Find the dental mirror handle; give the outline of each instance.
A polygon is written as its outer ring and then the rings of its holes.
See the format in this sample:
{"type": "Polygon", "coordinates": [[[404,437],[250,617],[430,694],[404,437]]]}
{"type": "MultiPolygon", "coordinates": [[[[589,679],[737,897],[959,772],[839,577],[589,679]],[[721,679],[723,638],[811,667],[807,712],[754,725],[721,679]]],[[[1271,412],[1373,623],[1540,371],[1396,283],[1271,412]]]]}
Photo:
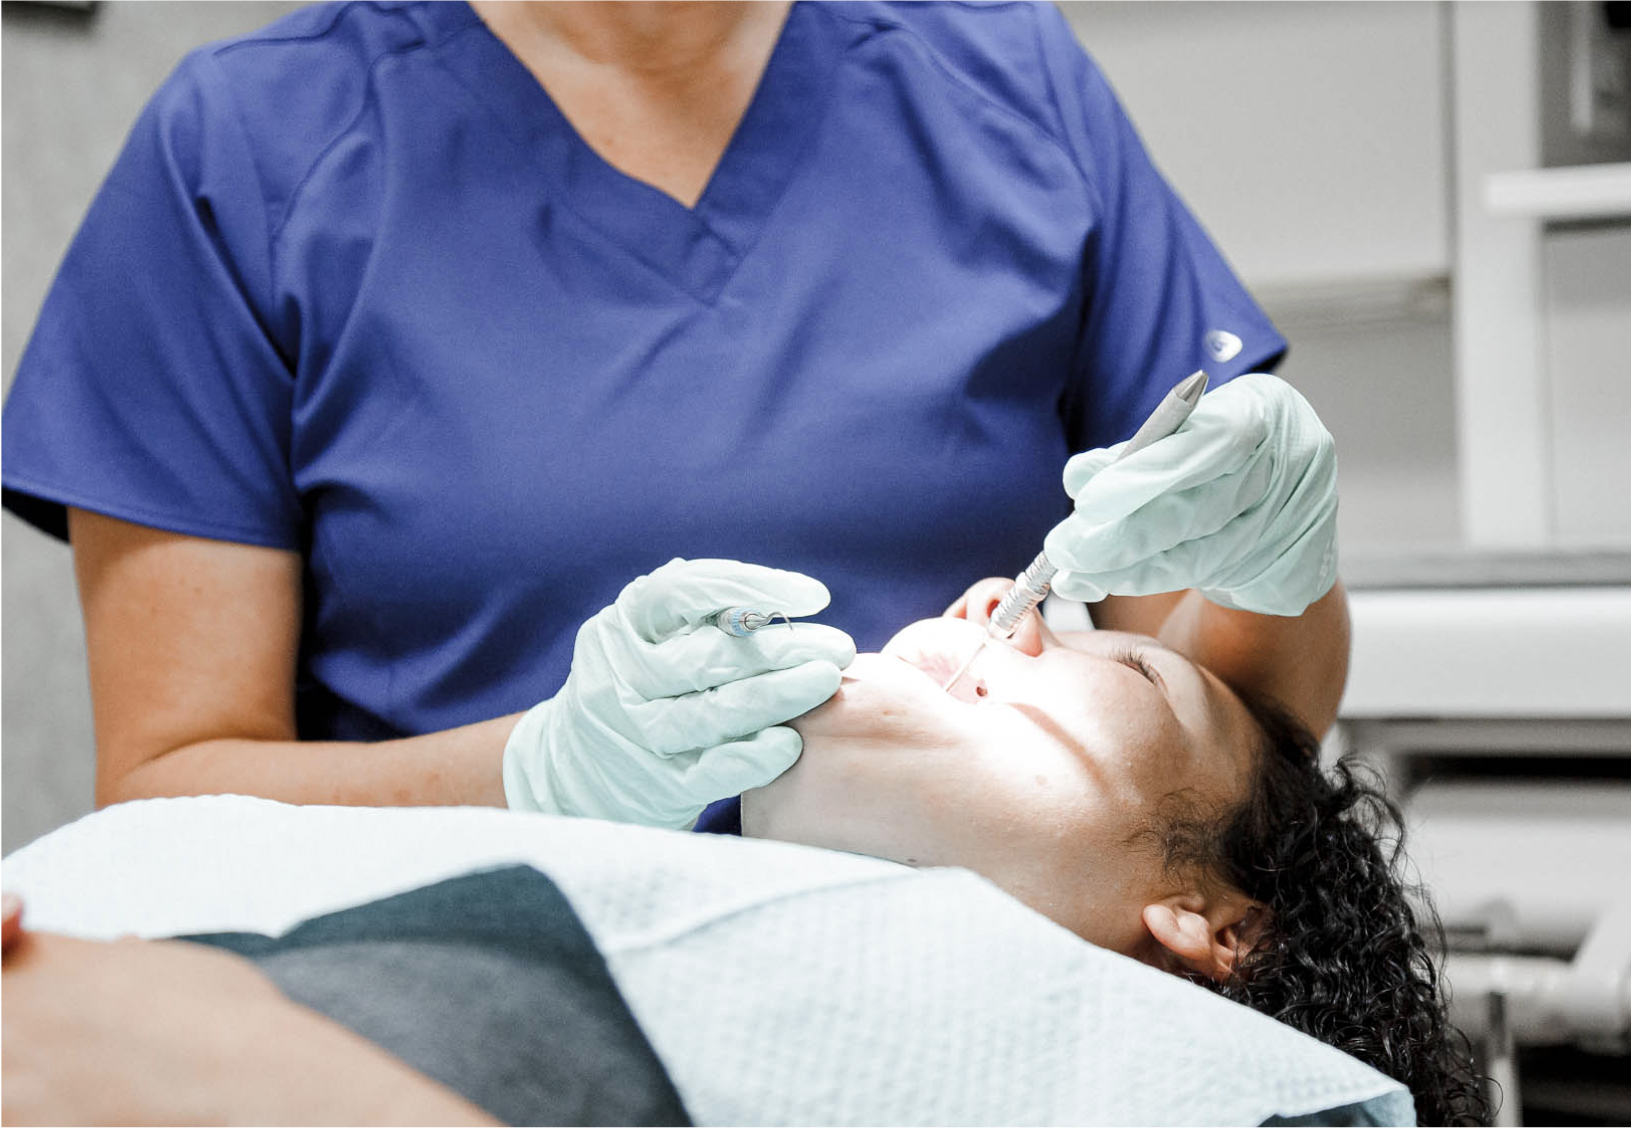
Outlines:
{"type": "MultiPolygon", "coordinates": [[[[1147,446],[1176,432],[1189,417],[1207,387],[1208,378],[1203,369],[1188,376],[1169,391],[1116,457],[1115,462],[1119,462],[1147,446]]],[[[1020,622],[1049,592],[1052,580],[1058,569],[1040,552],[1001,600],[988,621],[986,637],[1011,638],[1020,622]]],[[[948,691],[967,671],[984,646],[983,639],[981,644],[942,688],[948,691]]]]}
{"type": "MultiPolygon", "coordinates": [[[[1203,369],[1189,376],[1170,391],[1127,443],[1115,460],[1119,462],[1147,446],[1176,432],[1190,415],[1207,386],[1208,378],[1203,369]]],[[[989,620],[988,629],[992,635],[1005,639],[1012,636],[1023,617],[1047,595],[1057,568],[1040,552],[999,604],[989,620]]]]}

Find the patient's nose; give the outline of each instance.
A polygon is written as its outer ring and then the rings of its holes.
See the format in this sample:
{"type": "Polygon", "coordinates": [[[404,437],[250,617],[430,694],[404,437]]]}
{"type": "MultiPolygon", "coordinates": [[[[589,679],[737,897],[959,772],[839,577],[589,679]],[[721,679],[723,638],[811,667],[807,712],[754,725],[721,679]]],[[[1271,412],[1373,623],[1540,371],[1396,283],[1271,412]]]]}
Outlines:
{"type": "Polygon", "coordinates": [[[1033,657],[1040,655],[1044,648],[1043,636],[1046,629],[1042,619],[1040,604],[1022,617],[1009,641],[1010,645],[1021,652],[1033,657]]]}
{"type": "Polygon", "coordinates": [[[958,601],[948,608],[946,616],[965,619],[984,628],[1002,598],[1011,587],[1013,582],[999,577],[992,577],[980,581],[971,586],[958,601]]]}

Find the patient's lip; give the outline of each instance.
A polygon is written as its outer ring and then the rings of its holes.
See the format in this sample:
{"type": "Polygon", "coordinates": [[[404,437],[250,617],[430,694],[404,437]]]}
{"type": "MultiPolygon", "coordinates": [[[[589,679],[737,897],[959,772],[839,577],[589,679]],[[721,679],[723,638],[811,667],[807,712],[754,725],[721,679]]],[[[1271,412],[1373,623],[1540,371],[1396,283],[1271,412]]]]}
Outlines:
{"type": "MultiPolygon", "coordinates": [[[[961,659],[943,652],[919,653],[902,653],[897,655],[901,660],[923,672],[938,686],[944,686],[947,681],[967,659],[966,655],[961,659]]],[[[983,678],[979,676],[977,670],[972,669],[946,691],[955,699],[967,702],[974,702],[986,696],[986,686],[983,678]]]]}
{"type": "MultiPolygon", "coordinates": [[[[944,685],[987,636],[982,628],[963,619],[940,618],[919,621],[904,628],[882,649],[883,656],[896,658],[922,672],[938,689],[944,685]]],[[[984,696],[985,685],[978,659],[973,668],[951,688],[950,697],[972,703],[984,696]]]]}

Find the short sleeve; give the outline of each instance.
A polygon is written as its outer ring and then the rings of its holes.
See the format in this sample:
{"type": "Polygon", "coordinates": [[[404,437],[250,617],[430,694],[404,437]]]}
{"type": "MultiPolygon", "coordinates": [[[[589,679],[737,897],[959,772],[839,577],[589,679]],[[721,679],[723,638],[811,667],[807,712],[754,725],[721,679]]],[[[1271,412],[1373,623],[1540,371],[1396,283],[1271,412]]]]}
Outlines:
{"type": "Polygon", "coordinates": [[[63,537],[67,504],[180,533],[285,548],[299,547],[300,507],[288,467],[294,382],[288,341],[281,348],[271,327],[271,223],[257,177],[254,158],[217,67],[206,49],[189,56],[145,108],[69,247],[20,363],[3,418],[5,506],[46,531],[63,537]]]}
{"type": "Polygon", "coordinates": [[[1214,243],[1152,162],[1105,77],[1080,46],[1071,27],[1051,4],[1027,5],[1037,16],[1041,55],[1058,116],[1055,126],[1088,182],[1097,221],[1084,252],[1084,292],[1087,296],[1074,389],[1066,405],[1071,444],[1077,449],[1107,445],[1129,437],[1166,392],[1189,373],[1205,368],[1213,387],[1245,372],[1270,370],[1286,352],[1286,342],[1244,288],[1214,243]]]}

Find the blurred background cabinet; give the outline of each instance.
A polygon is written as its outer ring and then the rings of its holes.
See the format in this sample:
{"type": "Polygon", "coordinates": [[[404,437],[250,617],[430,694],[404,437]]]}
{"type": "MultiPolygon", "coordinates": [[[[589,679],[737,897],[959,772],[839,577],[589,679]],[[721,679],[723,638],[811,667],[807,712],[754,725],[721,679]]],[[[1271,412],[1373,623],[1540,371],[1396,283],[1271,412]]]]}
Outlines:
{"type": "Polygon", "coordinates": [[[1631,411],[1631,38],[1611,25],[1617,5],[1597,3],[1066,3],[1060,6],[1121,94],[1153,154],[1293,344],[1281,372],[1308,395],[1338,438],[1343,477],[1342,542],[1350,557],[1393,556],[1420,548],[1631,548],[1631,449],[1622,436],[1631,411]]]}

